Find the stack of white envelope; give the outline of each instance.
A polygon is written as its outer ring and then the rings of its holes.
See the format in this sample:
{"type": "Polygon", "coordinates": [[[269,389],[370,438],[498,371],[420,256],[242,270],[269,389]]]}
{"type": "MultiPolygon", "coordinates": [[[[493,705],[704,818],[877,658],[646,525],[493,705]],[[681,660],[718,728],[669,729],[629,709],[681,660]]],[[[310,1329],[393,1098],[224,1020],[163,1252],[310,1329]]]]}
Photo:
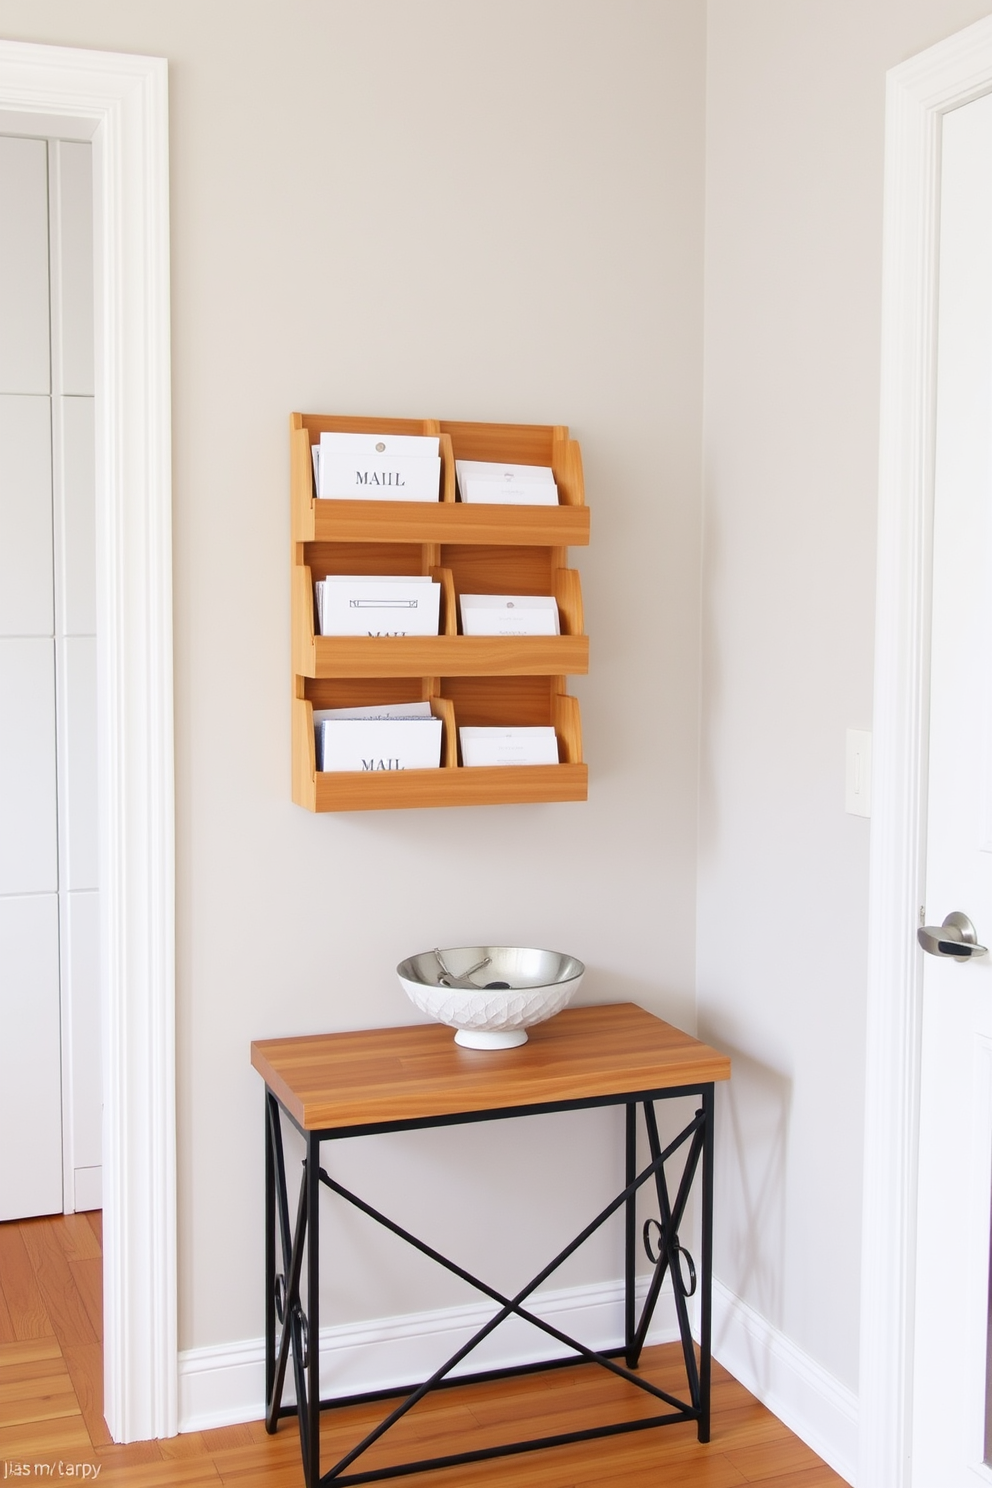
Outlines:
{"type": "Polygon", "coordinates": [[[438,635],[441,585],[426,576],[371,576],[329,575],[315,584],[319,634],[327,636],[379,636],[438,635]]]}
{"type": "Polygon", "coordinates": [[[555,729],[549,726],[529,727],[484,727],[464,726],[459,728],[462,764],[468,767],[559,764],[559,757],[555,729]]]}
{"type": "Polygon", "coordinates": [[[442,739],[442,720],[433,716],[428,701],[348,708],[314,709],[314,717],[317,770],[322,771],[376,772],[440,767],[442,739]]]}
{"type": "Polygon", "coordinates": [[[321,499],[439,501],[441,465],[438,436],[427,436],[323,432],[319,444],[312,447],[316,496],[321,499]]]}
{"type": "Polygon", "coordinates": [[[462,502],[521,505],[558,505],[558,493],[551,467],[463,460],[456,460],[455,464],[458,489],[462,502]]]}
{"type": "Polygon", "coordinates": [[[520,595],[489,595],[461,594],[459,601],[463,634],[467,636],[509,636],[530,635],[555,636],[560,634],[559,612],[555,599],[550,596],[520,595]]]}

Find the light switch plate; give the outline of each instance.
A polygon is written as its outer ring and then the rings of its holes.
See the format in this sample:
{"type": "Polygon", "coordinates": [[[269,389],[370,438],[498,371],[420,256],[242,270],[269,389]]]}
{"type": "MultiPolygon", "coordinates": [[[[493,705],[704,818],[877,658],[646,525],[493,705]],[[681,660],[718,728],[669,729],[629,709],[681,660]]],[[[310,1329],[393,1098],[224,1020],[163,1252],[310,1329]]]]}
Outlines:
{"type": "Polygon", "coordinates": [[[871,789],[872,735],[870,731],[848,729],[846,735],[845,806],[846,813],[867,817],[871,816],[871,789]]]}

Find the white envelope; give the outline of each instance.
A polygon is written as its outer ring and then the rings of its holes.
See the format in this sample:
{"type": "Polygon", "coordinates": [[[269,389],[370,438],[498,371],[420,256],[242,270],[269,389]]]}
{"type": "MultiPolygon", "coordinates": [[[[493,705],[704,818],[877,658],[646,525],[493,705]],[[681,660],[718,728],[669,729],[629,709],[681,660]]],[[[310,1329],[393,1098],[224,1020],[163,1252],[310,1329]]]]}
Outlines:
{"type": "Polygon", "coordinates": [[[522,464],[461,460],[455,460],[456,475],[460,483],[463,476],[468,479],[493,480],[503,482],[512,481],[518,483],[555,484],[553,470],[549,467],[522,464]]]}
{"type": "MultiPolygon", "coordinates": [[[[394,457],[439,459],[440,442],[438,436],[419,436],[351,433],[322,433],[320,443],[311,446],[314,477],[314,492],[320,499],[334,499],[325,495],[323,470],[326,462],[341,461],[351,462],[356,459],[390,460],[394,457]]],[[[437,494],[432,494],[423,499],[437,499],[437,494]]]]}
{"type": "Polygon", "coordinates": [[[469,636],[560,635],[560,627],[557,603],[552,596],[512,595],[478,595],[462,594],[459,600],[463,634],[469,636]]]}
{"type": "Polygon", "coordinates": [[[392,718],[421,719],[432,719],[430,702],[417,702],[366,706],[313,709],[315,739],[316,769],[322,769],[322,724],[329,719],[388,719],[392,718]]]}
{"type": "Polygon", "coordinates": [[[438,635],[441,585],[428,579],[426,583],[419,577],[351,578],[338,576],[315,583],[320,634],[327,636],[375,636],[438,635]]]}
{"type": "Polygon", "coordinates": [[[313,709],[317,768],[321,769],[321,727],[324,721],[335,719],[429,719],[433,717],[430,703],[426,701],[365,706],[313,709]]]}
{"type": "Polygon", "coordinates": [[[459,493],[463,502],[523,505],[558,505],[558,494],[552,471],[549,467],[457,460],[455,464],[459,493]]]}
{"type": "Polygon", "coordinates": [[[342,771],[371,773],[440,767],[442,736],[442,720],[438,718],[339,719],[324,719],[320,725],[319,769],[326,772],[342,771]]]}
{"type": "Polygon", "coordinates": [[[463,767],[559,764],[557,739],[554,728],[549,726],[529,727],[484,727],[464,726],[459,728],[463,767]]]}
{"type": "Polygon", "coordinates": [[[555,506],[559,505],[557,487],[541,483],[530,483],[515,485],[488,481],[466,480],[461,483],[460,489],[462,502],[468,504],[500,504],[519,506],[555,506]]]}
{"type": "Polygon", "coordinates": [[[332,455],[325,450],[320,455],[317,494],[320,499],[386,500],[397,501],[438,501],[440,496],[441,457],[390,456],[375,454],[361,454],[353,457],[332,455]]]}

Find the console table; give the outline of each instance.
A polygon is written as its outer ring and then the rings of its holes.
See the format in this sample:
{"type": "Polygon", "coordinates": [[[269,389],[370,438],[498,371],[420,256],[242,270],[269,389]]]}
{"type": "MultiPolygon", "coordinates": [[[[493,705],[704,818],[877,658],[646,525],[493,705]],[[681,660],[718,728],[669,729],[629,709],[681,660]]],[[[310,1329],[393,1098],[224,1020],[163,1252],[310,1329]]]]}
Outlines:
{"type": "Polygon", "coordinates": [[[630,1003],[570,1009],[531,1029],[527,1044],[504,1052],[468,1050],[455,1045],[450,1028],[434,1024],[254,1042],[251,1062],[266,1084],[265,1181],[265,1297],[267,1430],[275,1433],[281,1415],[298,1414],[306,1488],[357,1483],[680,1421],[695,1420],[700,1442],[709,1440],[714,1082],[730,1078],[730,1059],[630,1003]],[[321,1143],[365,1135],[612,1105],[625,1107],[624,1188],[557,1256],[511,1297],[455,1264],[346,1188],[321,1166],[321,1143]],[[430,1378],[407,1388],[321,1401],[319,1377],[319,1197],[321,1184],[496,1302],[499,1311],[430,1378]],[[361,1471],[359,1457],[430,1390],[584,1361],[595,1362],[646,1392],[664,1409],[647,1417],[361,1471]],[[529,1311],[527,1301],[568,1257],[619,1210],[624,1210],[625,1335],[623,1348],[598,1353],[529,1311]],[[567,1352],[559,1360],[448,1378],[473,1348],[511,1314],[525,1319],[556,1339],[567,1352]],[[635,1373],[665,1275],[671,1276],[689,1397],[683,1401],[635,1373]],[[320,1463],[320,1408],[401,1397],[383,1421],[322,1475],[320,1463]],[[650,1184],[659,1211],[642,1225],[643,1244],[654,1269],[639,1317],[636,1309],[637,1193],[650,1184]],[[282,1136],[283,1115],[299,1130],[307,1146],[295,1218],[291,1223],[282,1136]],[[677,1136],[662,1148],[654,1102],[684,1096],[700,1098],[694,1116],[677,1136]],[[702,1178],[699,1273],[678,1232],[697,1170],[702,1178]],[[686,1300],[699,1288],[699,1352],[697,1364],[686,1300]],[[638,1108],[643,1116],[650,1160],[637,1171],[638,1108]],[[283,1406],[281,1397],[291,1356],[298,1405],[283,1406]],[[670,1188],[664,1165],[678,1153],[683,1161],[679,1180],[670,1188]]]}

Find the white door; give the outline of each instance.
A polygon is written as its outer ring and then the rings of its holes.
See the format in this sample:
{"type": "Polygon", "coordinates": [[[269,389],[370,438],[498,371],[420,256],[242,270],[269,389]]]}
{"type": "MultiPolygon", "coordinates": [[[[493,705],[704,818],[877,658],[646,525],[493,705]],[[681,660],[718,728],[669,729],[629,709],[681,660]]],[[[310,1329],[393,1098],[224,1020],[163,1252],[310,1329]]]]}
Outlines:
{"type": "MultiPolygon", "coordinates": [[[[976,941],[992,949],[992,95],[950,113],[944,120],[941,193],[932,642],[925,919],[936,928],[954,911],[973,922],[976,941]]],[[[945,954],[927,954],[924,975],[912,1483],[915,1488],[957,1488],[991,1480],[992,1439],[987,1432],[992,1174],[992,953],[961,959],[945,954]]]]}

